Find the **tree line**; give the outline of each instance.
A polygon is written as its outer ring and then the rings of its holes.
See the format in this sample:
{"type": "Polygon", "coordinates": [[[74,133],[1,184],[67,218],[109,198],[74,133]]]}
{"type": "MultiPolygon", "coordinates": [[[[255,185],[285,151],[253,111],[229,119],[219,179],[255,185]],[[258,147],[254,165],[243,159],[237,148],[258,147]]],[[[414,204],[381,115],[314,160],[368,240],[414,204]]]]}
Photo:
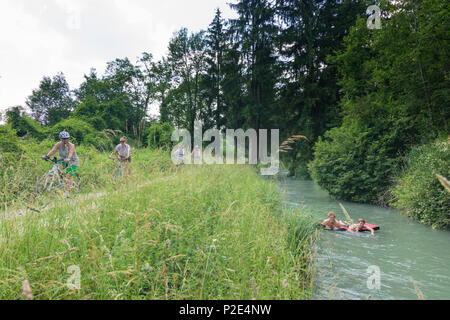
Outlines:
{"type": "MultiPolygon", "coordinates": [[[[414,146],[448,134],[449,107],[449,22],[446,18],[450,4],[441,0],[384,0],[376,1],[382,12],[382,29],[367,28],[367,10],[374,0],[237,0],[229,6],[238,14],[236,19],[223,19],[219,8],[209,27],[199,32],[190,32],[186,27],[175,32],[168,45],[168,54],[157,62],[150,53],[145,52],[133,62],[124,57],[107,63],[105,74],[99,75],[93,68],[78,89],[70,90],[62,72],[54,77],[44,77],[39,86],[28,98],[26,104],[31,118],[44,126],[54,126],[70,118],[85,123],[95,131],[114,129],[145,140],[151,125],[165,126],[164,136],[171,127],[181,127],[193,132],[195,120],[200,120],[205,128],[263,129],[278,128],[283,139],[299,134],[309,137],[291,144],[282,158],[293,176],[312,177],[334,196],[361,202],[375,202],[390,184],[390,178],[401,165],[401,158],[414,146]],[[159,119],[148,118],[149,107],[155,103],[159,106],[159,119]]],[[[28,128],[24,130],[24,112],[16,107],[7,112],[8,122],[22,135],[34,130],[27,118],[28,128]]]]}
{"type": "Polygon", "coordinates": [[[342,40],[359,15],[364,14],[366,6],[365,1],[292,1],[242,0],[230,5],[239,14],[237,19],[224,20],[219,9],[207,30],[193,33],[184,28],[176,32],[168,45],[168,55],[155,62],[151,53],[144,53],[133,63],[127,57],[108,62],[105,74],[100,77],[93,68],[78,89],[70,90],[63,73],[51,77],[44,77],[39,86],[27,99],[26,104],[32,118],[44,126],[51,126],[68,117],[76,117],[90,123],[97,129],[119,129],[138,135],[147,116],[149,106],[154,103],[159,104],[160,121],[193,130],[195,120],[201,120],[206,128],[281,128],[286,136],[299,130],[307,133],[312,139],[323,134],[333,121],[336,126],[339,116],[337,103],[339,96],[336,67],[325,62],[327,55],[342,47],[342,40]]]}

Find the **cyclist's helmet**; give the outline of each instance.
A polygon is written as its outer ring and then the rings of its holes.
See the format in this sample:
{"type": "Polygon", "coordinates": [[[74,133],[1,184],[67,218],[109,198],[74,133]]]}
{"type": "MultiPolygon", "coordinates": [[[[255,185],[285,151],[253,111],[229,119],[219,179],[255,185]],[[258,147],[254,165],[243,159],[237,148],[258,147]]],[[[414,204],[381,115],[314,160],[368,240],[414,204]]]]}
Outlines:
{"type": "Polygon", "coordinates": [[[60,133],[59,136],[61,139],[68,139],[70,138],[70,134],[68,132],[64,131],[60,133]]]}

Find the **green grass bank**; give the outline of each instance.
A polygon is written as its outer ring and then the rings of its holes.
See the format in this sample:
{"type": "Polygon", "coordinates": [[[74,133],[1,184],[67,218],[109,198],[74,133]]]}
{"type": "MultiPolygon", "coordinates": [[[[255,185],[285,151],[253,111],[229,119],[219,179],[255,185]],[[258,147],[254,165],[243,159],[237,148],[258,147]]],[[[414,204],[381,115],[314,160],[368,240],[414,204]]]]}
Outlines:
{"type": "MultiPolygon", "coordinates": [[[[136,150],[133,154],[132,173],[129,179],[116,183],[110,181],[107,167],[100,171],[105,153],[92,158],[92,168],[79,167],[83,180],[88,183],[88,190],[73,199],[56,199],[40,213],[29,211],[23,215],[1,212],[0,238],[2,249],[0,253],[0,299],[25,299],[22,290],[22,282],[28,279],[34,299],[305,299],[312,298],[313,272],[311,262],[314,227],[309,218],[291,215],[282,211],[276,184],[261,178],[250,166],[185,166],[178,170],[173,167],[167,154],[158,151],[136,150]],[[77,284],[71,270],[80,270],[80,289],[69,288],[68,283],[77,284]]],[[[35,199],[32,205],[38,206],[41,200],[35,199]]]]}

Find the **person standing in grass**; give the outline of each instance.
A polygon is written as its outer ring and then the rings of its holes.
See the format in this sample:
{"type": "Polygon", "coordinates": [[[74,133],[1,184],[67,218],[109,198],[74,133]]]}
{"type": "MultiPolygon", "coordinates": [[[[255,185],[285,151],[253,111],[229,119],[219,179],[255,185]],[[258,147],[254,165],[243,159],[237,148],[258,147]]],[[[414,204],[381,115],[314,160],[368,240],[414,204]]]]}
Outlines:
{"type": "Polygon", "coordinates": [[[129,173],[129,169],[131,161],[131,147],[127,144],[126,143],[127,139],[125,136],[120,139],[120,144],[116,146],[116,147],[113,151],[110,156],[110,159],[114,159],[112,158],[115,153],[117,153],[119,157],[118,161],[124,163],[125,169],[125,174],[128,175],[129,173]]]}
{"type": "Polygon", "coordinates": [[[194,149],[191,155],[193,155],[194,164],[201,164],[201,151],[198,145],[197,144],[194,148],[194,149]]]}
{"type": "Polygon", "coordinates": [[[54,154],[59,151],[59,155],[61,160],[57,163],[63,173],[65,168],[65,174],[67,178],[65,183],[64,190],[67,197],[70,193],[71,189],[73,186],[73,179],[79,166],[79,159],[76,152],[74,144],[69,142],[70,136],[68,132],[64,131],[59,134],[61,141],[55,144],[51,151],[46,155],[41,158],[47,160],[54,154]]]}

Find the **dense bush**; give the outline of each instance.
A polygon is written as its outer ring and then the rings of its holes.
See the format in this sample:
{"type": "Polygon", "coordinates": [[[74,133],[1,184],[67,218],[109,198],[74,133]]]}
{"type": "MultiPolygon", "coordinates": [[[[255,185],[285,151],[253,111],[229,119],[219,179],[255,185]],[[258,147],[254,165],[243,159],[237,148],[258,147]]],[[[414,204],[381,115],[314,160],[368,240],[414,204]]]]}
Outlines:
{"type": "Polygon", "coordinates": [[[126,128],[127,110],[121,98],[115,99],[108,102],[99,103],[96,98],[90,96],[85,99],[76,109],[74,113],[74,117],[82,120],[92,125],[96,129],[100,131],[106,129],[120,130],[124,131],[126,128]]]}
{"type": "Polygon", "coordinates": [[[435,142],[414,148],[408,156],[405,169],[392,191],[394,197],[393,206],[402,210],[407,215],[422,223],[429,224],[437,228],[450,228],[450,195],[440,183],[435,175],[436,173],[450,178],[450,152],[449,148],[450,144],[450,138],[447,140],[439,140],[435,142]]]}
{"type": "Polygon", "coordinates": [[[52,138],[59,140],[59,133],[64,130],[69,132],[71,136],[71,141],[75,143],[79,143],[83,142],[86,136],[97,133],[96,132],[95,128],[90,124],[82,120],[75,118],[72,118],[61,121],[54,126],[49,129],[49,132],[52,138]]]}
{"type": "Polygon", "coordinates": [[[119,135],[120,132],[116,132],[112,130],[104,130],[99,132],[97,131],[88,134],[84,137],[83,144],[95,147],[97,150],[104,151],[108,151],[112,150],[114,146],[118,143],[119,135]]]}
{"type": "Polygon", "coordinates": [[[175,129],[168,123],[153,123],[150,127],[145,130],[144,135],[146,137],[147,145],[151,148],[166,148],[172,145],[171,139],[172,133],[175,129]]]}
{"type": "Polygon", "coordinates": [[[283,154],[287,156],[282,156],[282,159],[286,159],[285,162],[289,171],[289,176],[299,179],[310,180],[311,176],[308,167],[308,163],[312,157],[313,152],[312,147],[309,143],[303,143],[305,142],[295,144],[295,150],[283,154]]]}
{"type": "Polygon", "coordinates": [[[46,136],[46,129],[40,125],[40,123],[34,120],[24,113],[22,107],[13,107],[6,112],[7,122],[16,132],[18,137],[22,137],[28,135],[35,138],[42,139],[46,136]]]}
{"type": "Polygon", "coordinates": [[[13,130],[7,126],[1,124],[0,129],[0,151],[2,154],[7,153],[15,153],[20,151],[21,149],[19,140],[16,134],[15,130],[13,130]]]}
{"type": "Polygon", "coordinates": [[[367,203],[375,203],[380,200],[380,196],[385,194],[391,182],[391,177],[398,164],[397,156],[406,146],[401,142],[404,135],[401,125],[395,125],[391,120],[378,123],[377,127],[368,127],[357,122],[348,121],[341,127],[332,129],[325,134],[325,139],[320,138],[315,147],[315,159],[309,165],[312,178],[332,196],[344,200],[367,203]]]}
{"type": "Polygon", "coordinates": [[[0,180],[5,168],[13,162],[15,162],[23,151],[19,140],[17,137],[15,130],[13,130],[8,126],[0,125],[0,180]]]}

